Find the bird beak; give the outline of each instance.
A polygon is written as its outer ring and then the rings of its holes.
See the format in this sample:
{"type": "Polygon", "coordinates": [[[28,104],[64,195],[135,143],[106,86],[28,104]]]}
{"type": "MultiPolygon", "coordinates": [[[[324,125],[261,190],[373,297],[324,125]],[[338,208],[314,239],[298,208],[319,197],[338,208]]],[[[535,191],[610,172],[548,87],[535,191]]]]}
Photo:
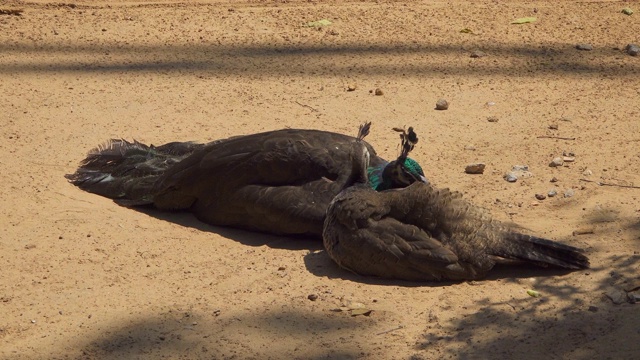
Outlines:
{"type": "Polygon", "coordinates": [[[429,182],[427,178],[423,176],[420,175],[418,180],[423,183],[428,184],[429,184],[429,182]]]}

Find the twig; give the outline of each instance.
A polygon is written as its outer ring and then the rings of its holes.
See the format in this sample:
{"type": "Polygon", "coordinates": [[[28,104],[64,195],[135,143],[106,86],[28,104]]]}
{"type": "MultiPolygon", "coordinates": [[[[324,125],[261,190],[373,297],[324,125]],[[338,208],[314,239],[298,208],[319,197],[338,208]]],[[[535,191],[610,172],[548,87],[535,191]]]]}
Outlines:
{"type": "Polygon", "coordinates": [[[589,182],[594,183],[600,186],[608,186],[626,188],[631,188],[640,189],[640,186],[629,185],[625,185],[608,183],[600,182],[592,180],[584,179],[580,179],[580,181],[589,182]]]}
{"type": "Polygon", "coordinates": [[[315,112],[318,112],[318,110],[308,105],[300,103],[301,102],[295,101],[293,101],[297,104],[303,107],[304,107],[308,108],[315,112]]]}
{"type": "Polygon", "coordinates": [[[405,326],[401,325],[395,328],[378,333],[375,335],[380,335],[385,334],[398,330],[405,328],[403,327],[405,326]]]}
{"type": "Polygon", "coordinates": [[[573,140],[577,139],[575,137],[571,138],[565,137],[552,136],[548,136],[544,135],[545,136],[539,136],[536,138],[547,138],[552,139],[569,140],[573,140]]]}

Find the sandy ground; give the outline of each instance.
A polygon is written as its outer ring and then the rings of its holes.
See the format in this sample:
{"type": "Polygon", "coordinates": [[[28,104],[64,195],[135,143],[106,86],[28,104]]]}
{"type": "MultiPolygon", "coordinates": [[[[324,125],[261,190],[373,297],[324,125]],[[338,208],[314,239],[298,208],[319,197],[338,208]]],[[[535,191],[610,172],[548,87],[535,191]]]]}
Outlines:
{"type": "Polygon", "coordinates": [[[194,3],[87,0],[68,5],[45,2],[2,1],[1,9],[24,9],[22,16],[0,15],[0,223],[0,359],[120,359],[124,358],[245,359],[463,359],[484,358],[615,359],[640,357],[640,305],[612,303],[603,293],[628,288],[640,272],[640,188],[600,185],[580,179],[619,185],[640,185],[640,59],[622,51],[628,43],[640,43],[640,6],[637,2],[473,1],[212,1],[194,3]],[[73,171],[88,150],[112,136],[156,144],[179,140],[203,141],[285,127],[322,129],[353,134],[359,122],[375,122],[370,141],[386,159],[397,156],[397,135],[392,126],[414,126],[422,139],[413,154],[434,184],[458,189],[501,219],[513,221],[540,235],[587,249],[593,269],[568,273],[547,270],[499,268],[486,281],[424,284],[380,280],[352,275],[334,265],[316,241],[262,235],[204,225],[189,215],[130,210],[69,185],[62,175],[73,171]],[[514,165],[527,164],[534,176],[509,184],[501,177],[514,165]],[[357,302],[374,311],[368,317],[331,310],[357,302]],[[488,165],[484,175],[465,175],[463,166],[478,160],[488,165]],[[575,152],[575,161],[554,169],[547,164],[564,152],[575,152]],[[512,19],[536,15],[536,23],[511,26],[512,19]],[[301,25],[325,18],[334,23],[318,29],[301,25]],[[539,201],[533,195],[557,188],[558,196],[539,201]],[[439,97],[451,103],[448,111],[433,110],[439,97]],[[576,43],[593,44],[593,51],[576,51],[576,43]],[[630,17],[619,12],[628,5],[638,12],[630,17]],[[539,299],[527,295],[528,288],[541,292],[539,299]],[[475,49],[486,53],[486,57],[470,58],[475,49]],[[576,229],[593,230],[584,235],[573,235],[576,229]],[[357,84],[356,91],[346,92],[348,84],[357,84]],[[385,95],[370,94],[379,87],[385,95]]]}

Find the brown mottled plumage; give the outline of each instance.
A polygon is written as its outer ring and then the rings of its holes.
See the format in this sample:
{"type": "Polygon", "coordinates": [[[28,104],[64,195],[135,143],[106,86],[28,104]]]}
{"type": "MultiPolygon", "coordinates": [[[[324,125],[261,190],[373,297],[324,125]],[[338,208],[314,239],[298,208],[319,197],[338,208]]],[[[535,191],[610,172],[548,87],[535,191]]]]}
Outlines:
{"type": "MultiPolygon", "coordinates": [[[[520,233],[515,227],[493,220],[488,213],[464,200],[461,194],[447,189],[438,189],[426,183],[415,183],[405,188],[375,192],[368,186],[365,179],[348,186],[333,199],[327,211],[323,234],[324,244],[329,256],[342,267],[362,275],[372,275],[387,278],[424,281],[435,280],[458,280],[483,278],[500,259],[518,260],[545,267],[549,265],[569,269],[589,268],[589,261],[581,249],[533,236],[520,233]]],[[[403,143],[404,151],[410,151],[411,146],[403,143]]],[[[355,180],[361,177],[352,176],[355,180]]]]}
{"type": "MultiPolygon", "coordinates": [[[[125,206],[151,205],[163,210],[185,210],[193,212],[201,221],[214,225],[235,227],[277,234],[302,235],[321,237],[325,214],[330,201],[347,184],[352,165],[350,150],[356,141],[355,137],[326,131],[298,129],[280,130],[234,137],[205,144],[185,143],[172,143],[157,147],[121,140],[113,140],[91,151],[74,174],[66,175],[70,182],[84,190],[114,199],[118,203],[125,206]]],[[[413,176],[396,161],[390,163],[376,155],[372,146],[362,141],[370,156],[371,165],[380,174],[389,164],[398,175],[394,179],[383,178],[389,188],[408,186],[412,181],[426,181],[420,168],[413,176]]]]}

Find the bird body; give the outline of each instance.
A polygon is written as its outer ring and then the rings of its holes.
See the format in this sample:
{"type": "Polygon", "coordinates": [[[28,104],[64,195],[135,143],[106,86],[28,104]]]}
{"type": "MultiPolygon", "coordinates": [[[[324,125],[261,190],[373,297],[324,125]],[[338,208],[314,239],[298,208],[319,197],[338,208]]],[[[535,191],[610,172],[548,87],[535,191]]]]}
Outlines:
{"type": "MultiPolygon", "coordinates": [[[[228,226],[276,234],[321,236],[326,209],[333,198],[347,183],[352,164],[351,150],[356,137],[318,130],[285,129],[261,133],[234,137],[205,144],[185,143],[172,143],[157,147],[121,140],[112,140],[105,145],[92,150],[76,172],[66,176],[72,183],[87,191],[111,198],[121,205],[130,206],[151,205],[163,210],[187,210],[193,212],[200,220],[213,225],[228,226]]],[[[371,145],[363,141],[362,144],[370,155],[371,170],[382,173],[388,165],[397,166],[396,162],[390,162],[378,157],[371,145]]],[[[405,178],[398,178],[402,183],[380,177],[380,184],[371,185],[381,188],[405,186],[405,178]]],[[[425,181],[421,168],[415,177],[425,181]]]]}
{"type": "Polygon", "coordinates": [[[415,183],[406,188],[376,192],[364,184],[357,184],[344,190],[333,199],[327,211],[323,235],[325,248],[332,259],[342,267],[362,275],[371,275],[388,278],[423,281],[480,279],[501,259],[511,259],[543,266],[553,266],[570,269],[580,269],[589,267],[588,258],[577,248],[518,232],[514,227],[495,220],[485,211],[464,200],[460,193],[422,183],[415,183]]]}

